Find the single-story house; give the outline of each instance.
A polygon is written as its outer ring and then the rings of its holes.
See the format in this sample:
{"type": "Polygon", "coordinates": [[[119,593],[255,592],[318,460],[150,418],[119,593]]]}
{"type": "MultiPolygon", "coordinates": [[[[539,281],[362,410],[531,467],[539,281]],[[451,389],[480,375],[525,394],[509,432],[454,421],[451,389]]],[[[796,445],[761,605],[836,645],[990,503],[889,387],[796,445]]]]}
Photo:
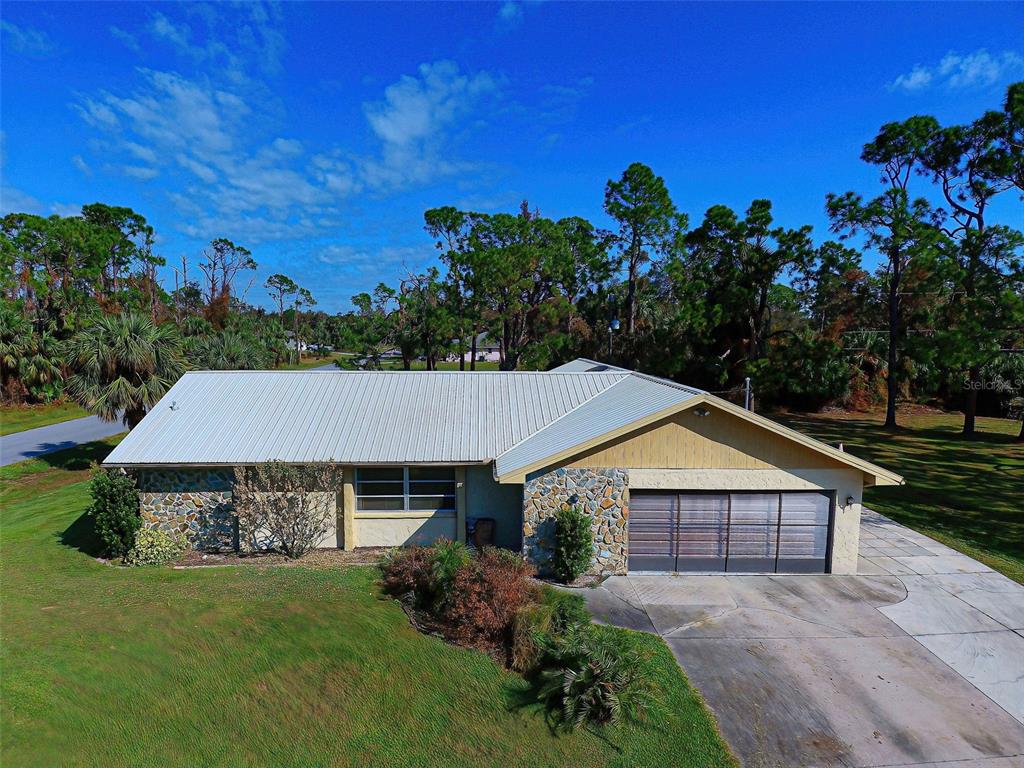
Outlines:
{"type": "MultiPolygon", "coordinates": [[[[479,333],[476,338],[476,362],[500,362],[500,352],[498,343],[490,339],[486,333],[479,333]]],[[[467,363],[472,361],[474,351],[470,348],[463,353],[463,358],[467,363]]],[[[458,361],[458,355],[457,353],[451,357],[453,360],[458,361]]],[[[453,340],[453,343],[458,344],[457,340],[453,340]]]]}
{"type": "Polygon", "coordinates": [[[274,460],[297,464],[329,464],[337,467],[337,487],[330,489],[337,523],[320,546],[349,549],[466,538],[467,520],[493,518],[496,544],[520,551],[542,569],[552,550],[553,514],[565,504],[581,506],[593,519],[594,572],[856,572],[862,488],[903,483],[901,476],[702,391],[650,375],[581,359],[547,372],[256,371],[186,373],[103,463],[130,471],[136,477],[145,524],[185,532],[197,549],[233,545],[232,468],[274,460]]]}

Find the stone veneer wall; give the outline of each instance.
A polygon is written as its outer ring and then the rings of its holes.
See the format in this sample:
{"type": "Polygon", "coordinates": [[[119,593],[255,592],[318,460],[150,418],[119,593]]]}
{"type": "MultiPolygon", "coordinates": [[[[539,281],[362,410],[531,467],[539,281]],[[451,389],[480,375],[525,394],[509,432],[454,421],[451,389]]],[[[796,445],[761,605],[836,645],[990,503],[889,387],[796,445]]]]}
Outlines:
{"type": "Polygon", "coordinates": [[[543,474],[527,477],[524,487],[523,528],[523,554],[535,565],[542,574],[546,573],[554,548],[554,515],[563,505],[582,504],[583,510],[593,518],[594,554],[590,573],[600,575],[625,573],[627,566],[628,472],[620,469],[559,468],[543,474]]]}
{"type": "Polygon", "coordinates": [[[238,529],[232,501],[233,470],[229,469],[213,469],[170,468],[136,470],[134,474],[139,491],[140,511],[144,525],[151,528],[184,533],[194,550],[205,551],[233,550],[238,548],[238,529]]]}

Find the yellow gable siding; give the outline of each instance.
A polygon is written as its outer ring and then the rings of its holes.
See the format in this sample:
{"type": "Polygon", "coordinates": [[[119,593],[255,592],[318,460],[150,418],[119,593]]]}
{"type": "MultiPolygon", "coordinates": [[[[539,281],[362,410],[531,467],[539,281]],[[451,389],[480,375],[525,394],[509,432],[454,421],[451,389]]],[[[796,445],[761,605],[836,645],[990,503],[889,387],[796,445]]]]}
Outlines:
{"type": "Polygon", "coordinates": [[[564,467],[599,467],[689,469],[789,469],[796,468],[819,469],[846,468],[841,462],[712,406],[700,406],[710,411],[710,416],[698,417],[689,409],[635,432],[626,434],[592,450],[573,457],[564,467]]]}

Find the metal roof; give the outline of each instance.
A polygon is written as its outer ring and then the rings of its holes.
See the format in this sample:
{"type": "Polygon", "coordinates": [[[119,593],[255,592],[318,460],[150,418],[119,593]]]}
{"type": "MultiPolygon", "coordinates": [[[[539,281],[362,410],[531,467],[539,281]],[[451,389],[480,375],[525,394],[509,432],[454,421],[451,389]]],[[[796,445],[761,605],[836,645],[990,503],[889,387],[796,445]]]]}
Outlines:
{"type": "Polygon", "coordinates": [[[235,371],[186,373],[104,461],[109,465],[167,465],[256,463],[260,461],[366,463],[466,463],[487,462],[631,374],[624,372],[584,374],[509,372],[354,372],[328,371],[235,371]]]}
{"type": "Polygon", "coordinates": [[[554,421],[497,457],[495,464],[495,475],[500,477],[516,473],[539,462],[667,409],[682,407],[684,403],[705,394],[699,390],[641,374],[632,373],[621,378],[613,385],[577,408],[554,421]]]}
{"type": "Polygon", "coordinates": [[[604,372],[608,371],[631,372],[625,369],[609,364],[599,362],[585,358],[578,358],[551,369],[551,372],[569,373],[590,372],[604,372]]]}
{"type": "Polygon", "coordinates": [[[495,477],[514,477],[555,457],[567,455],[635,424],[637,428],[692,403],[709,403],[870,474],[880,483],[902,483],[900,476],[698,390],[672,381],[582,359],[548,372],[362,372],[332,370],[310,371],[227,371],[186,373],[103,462],[111,466],[196,465],[235,465],[274,460],[296,463],[406,464],[411,463],[483,463],[493,461],[495,477]]]}

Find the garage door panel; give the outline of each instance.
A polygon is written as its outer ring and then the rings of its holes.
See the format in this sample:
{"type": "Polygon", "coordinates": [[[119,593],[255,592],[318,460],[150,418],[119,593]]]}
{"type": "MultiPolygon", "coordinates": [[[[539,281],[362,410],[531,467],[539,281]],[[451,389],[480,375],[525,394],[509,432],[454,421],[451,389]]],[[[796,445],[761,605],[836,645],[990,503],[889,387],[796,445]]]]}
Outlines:
{"type": "Polygon", "coordinates": [[[677,497],[673,494],[639,494],[631,498],[629,525],[629,546],[628,569],[638,571],[656,571],[675,570],[675,556],[673,542],[676,527],[675,522],[677,497]]]}
{"type": "Polygon", "coordinates": [[[731,504],[730,521],[732,525],[777,525],[779,512],[779,494],[743,494],[731,494],[731,504]]]}
{"type": "Polygon", "coordinates": [[[721,571],[751,573],[822,573],[828,570],[828,543],[833,494],[820,492],[748,493],[678,493],[674,494],[637,492],[632,496],[629,526],[630,551],[629,566],[630,570],[665,571],[721,571]]]}
{"type": "Polygon", "coordinates": [[[711,525],[718,526],[725,526],[728,520],[729,508],[729,499],[727,494],[680,494],[678,503],[679,507],[679,525],[684,526],[696,525],[703,526],[711,525]]]}
{"type": "Polygon", "coordinates": [[[779,535],[779,556],[789,558],[824,558],[827,550],[827,540],[828,530],[827,526],[782,526],[779,535]]]}
{"type": "Polygon", "coordinates": [[[831,506],[831,499],[829,495],[824,493],[808,492],[802,493],[783,493],[781,500],[781,524],[786,525],[810,525],[827,526],[829,521],[831,506]]]}

